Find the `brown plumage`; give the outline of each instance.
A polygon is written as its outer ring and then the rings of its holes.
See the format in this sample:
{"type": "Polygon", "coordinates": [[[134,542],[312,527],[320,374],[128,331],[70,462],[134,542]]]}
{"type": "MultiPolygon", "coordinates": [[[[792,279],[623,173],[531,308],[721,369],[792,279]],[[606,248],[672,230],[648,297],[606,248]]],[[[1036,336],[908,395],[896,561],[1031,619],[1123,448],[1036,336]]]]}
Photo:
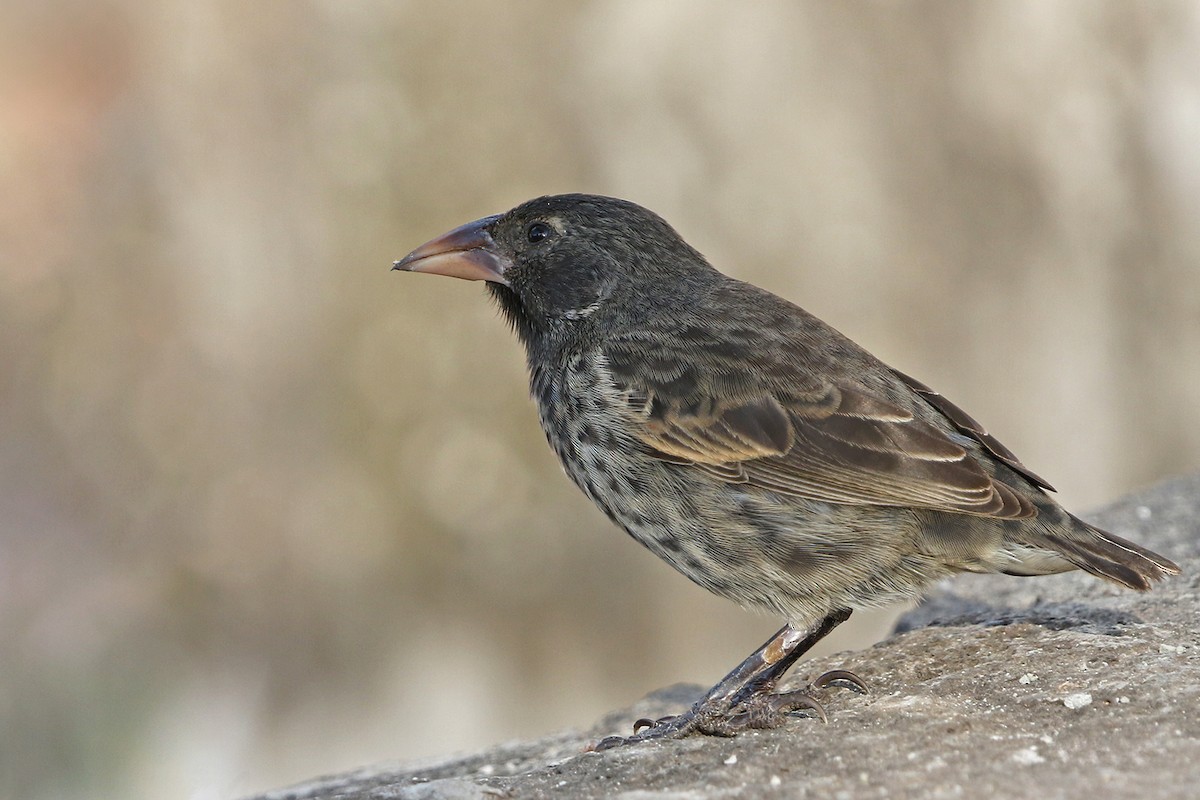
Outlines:
{"type": "Polygon", "coordinates": [[[396,264],[398,268],[485,280],[527,350],[532,389],[548,440],[579,487],[628,533],[696,583],[742,604],[777,611],[791,623],[712,690],[690,713],[642,731],[635,739],[779,724],[789,709],[814,705],[808,696],[769,694],[787,666],[853,610],[913,597],[939,578],[963,571],[1040,575],[1078,568],[1139,591],[1179,569],[1170,560],[1074,518],[1045,493],[1052,488],[965,412],[930,388],[886,365],[804,310],[760,288],[718,273],[659,217],[627,201],[584,195],[543,197],[434,239],[396,264]]]}

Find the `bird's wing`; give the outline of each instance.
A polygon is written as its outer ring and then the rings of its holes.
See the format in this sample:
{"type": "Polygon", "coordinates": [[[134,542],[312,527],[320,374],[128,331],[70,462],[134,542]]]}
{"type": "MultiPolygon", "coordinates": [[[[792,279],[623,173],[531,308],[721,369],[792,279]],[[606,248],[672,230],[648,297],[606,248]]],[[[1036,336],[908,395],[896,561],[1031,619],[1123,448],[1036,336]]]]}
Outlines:
{"type": "Polygon", "coordinates": [[[941,413],[960,431],[982,443],[993,456],[1040,487],[1050,491],[1057,491],[1049,483],[1020,462],[1016,455],[991,434],[979,423],[954,403],[923,383],[894,368],[893,373],[927,402],[941,413]]]}
{"type": "MultiPolygon", "coordinates": [[[[973,453],[942,430],[916,417],[913,413],[875,395],[866,386],[820,379],[793,370],[769,390],[752,374],[730,362],[702,367],[673,348],[660,348],[650,355],[617,345],[606,348],[605,359],[615,384],[624,391],[635,434],[655,458],[703,470],[731,483],[740,483],[815,500],[835,503],[919,507],[1001,518],[1029,518],[1038,513],[1032,504],[988,473],[973,453]]],[[[1020,465],[1005,448],[996,453],[1003,461],[1020,465]]]]}

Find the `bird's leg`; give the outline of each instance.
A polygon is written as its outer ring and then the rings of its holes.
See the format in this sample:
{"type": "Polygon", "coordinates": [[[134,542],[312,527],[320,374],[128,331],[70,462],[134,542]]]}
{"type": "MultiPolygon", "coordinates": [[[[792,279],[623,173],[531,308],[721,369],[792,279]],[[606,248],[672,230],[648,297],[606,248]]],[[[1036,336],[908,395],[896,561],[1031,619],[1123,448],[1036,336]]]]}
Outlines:
{"type": "MultiPolygon", "coordinates": [[[[806,632],[787,625],[728,674],[687,711],[680,715],[655,721],[644,719],[635,723],[635,734],[630,737],[608,737],[597,744],[595,749],[601,750],[649,739],[680,738],[695,732],[716,735],[731,735],[743,729],[776,727],[784,721],[788,712],[808,708],[824,719],[826,714],[820,703],[805,690],[776,694],[773,690],[787,670],[819,641],[850,616],[850,609],[840,609],[831,613],[806,632]]],[[[836,681],[846,682],[863,691],[867,686],[852,673],[839,670],[820,676],[810,688],[818,688],[836,681]]]]}

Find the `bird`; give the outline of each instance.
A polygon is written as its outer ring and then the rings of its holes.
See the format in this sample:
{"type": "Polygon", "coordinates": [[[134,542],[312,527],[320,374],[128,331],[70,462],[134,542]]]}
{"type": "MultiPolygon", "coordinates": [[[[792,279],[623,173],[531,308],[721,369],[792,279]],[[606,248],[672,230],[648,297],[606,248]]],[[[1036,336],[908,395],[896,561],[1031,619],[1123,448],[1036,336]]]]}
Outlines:
{"type": "Polygon", "coordinates": [[[545,436],[569,477],[618,527],[695,583],[746,607],[777,613],[787,624],[681,715],[635,722],[633,736],[607,736],[596,749],[698,734],[731,736],[748,729],[778,727],[798,712],[826,715],[812,690],[831,684],[866,691],[866,682],[848,670],[825,673],[804,690],[777,691],[780,680],[797,659],[855,611],[918,598],[935,582],[961,572],[1037,576],[1080,569],[1120,586],[1142,591],[1180,569],[1171,559],[1080,520],[1049,495],[1054,489],[960,407],[922,382],[886,364],[820,319],[782,297],[719,272],[660,216],[630,201],[586,193],[537,197],[506,212],[462,225],[422,245],[394,264],[392,269],[482,281],[525,349],[531,389],[545,436]]]}

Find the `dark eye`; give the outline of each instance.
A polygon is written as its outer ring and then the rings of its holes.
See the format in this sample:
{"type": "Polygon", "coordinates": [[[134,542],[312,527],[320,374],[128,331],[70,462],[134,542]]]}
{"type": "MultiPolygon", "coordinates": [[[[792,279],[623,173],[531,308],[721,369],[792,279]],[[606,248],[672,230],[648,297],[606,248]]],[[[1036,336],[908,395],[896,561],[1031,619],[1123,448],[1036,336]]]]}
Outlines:
{"type": "Polygon", "coordinates": [[[527,236],[527,240],[531,243],[538,243],[550,237],[554,230],[548,224],[540,222],[534,222],[529,225],[526,232],[527,236]]]}

